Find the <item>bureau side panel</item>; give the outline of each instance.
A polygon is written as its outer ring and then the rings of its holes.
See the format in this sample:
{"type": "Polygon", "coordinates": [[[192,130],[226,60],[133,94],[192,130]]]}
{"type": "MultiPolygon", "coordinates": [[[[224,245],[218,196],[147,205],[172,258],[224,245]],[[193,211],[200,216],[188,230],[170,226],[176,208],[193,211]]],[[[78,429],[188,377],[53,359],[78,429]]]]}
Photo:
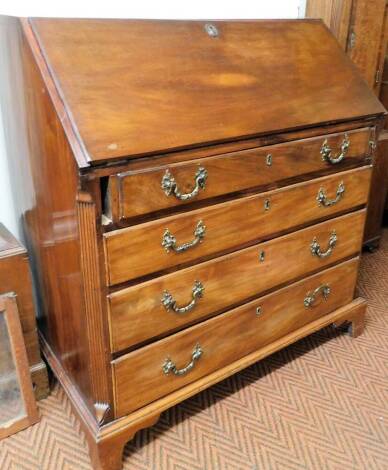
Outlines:
{"type": "Polygon", "coordinates": [[[30,175],[32,182],[29,204],[23,215],[26,236],[33,262],[39,313],[38,323],[40,331],[72,382],[91,408],[94,400],[90,380],[89,353],[88,335],[81,263],[80,238],[77,196],[79,188],[78,170],[68,142],[35,59],[33,47],[22,33],[22,52],[29,150],[29,160],[20,164],[30,166],[30,175]]]}

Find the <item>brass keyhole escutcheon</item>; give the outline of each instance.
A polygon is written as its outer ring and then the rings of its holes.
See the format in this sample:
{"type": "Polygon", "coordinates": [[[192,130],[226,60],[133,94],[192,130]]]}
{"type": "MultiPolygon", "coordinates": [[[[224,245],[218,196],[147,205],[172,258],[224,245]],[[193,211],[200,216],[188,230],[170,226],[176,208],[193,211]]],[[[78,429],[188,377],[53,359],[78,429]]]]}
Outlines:
{"type": "Polygon", "coordinates": [[[204,28],[208,35],[213,38],[218,37],[219,33],[217,27],[213,24],[207,23],[209,24],[205,24],[204,28]]]}

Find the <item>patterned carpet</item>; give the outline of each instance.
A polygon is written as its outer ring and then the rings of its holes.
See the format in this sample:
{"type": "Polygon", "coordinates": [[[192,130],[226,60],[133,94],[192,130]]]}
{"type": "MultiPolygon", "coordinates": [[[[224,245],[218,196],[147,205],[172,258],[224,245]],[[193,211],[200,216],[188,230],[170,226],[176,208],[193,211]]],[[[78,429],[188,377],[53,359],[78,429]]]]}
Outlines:
{"type": "MultiPolygon", "coordinates": [[[[152,470],[298,470],[302,469],[315,470],[388,470],[388,230],[385,230],[383,244],[377,253],[363,255],[359,292],[369,300],[369,307],[365,334],[354,340],[340,331],[328,328],[309,337],[230,378],[163,414],[158,424],[152,428],[139,433],[125,449],[124,470],[152,470]]],[[[40,402],[42,419],[40,423],[0,443],[0,470],[91,470],[84,436],[60,387],[56,386],[49,398],[40,402]]]]}

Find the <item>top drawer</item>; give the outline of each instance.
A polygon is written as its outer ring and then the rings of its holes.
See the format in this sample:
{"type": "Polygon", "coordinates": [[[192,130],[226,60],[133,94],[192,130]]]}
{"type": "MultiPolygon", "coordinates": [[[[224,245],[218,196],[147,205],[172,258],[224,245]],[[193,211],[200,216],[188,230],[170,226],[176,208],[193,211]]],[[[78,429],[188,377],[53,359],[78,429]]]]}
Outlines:
{"type": "Polygon", "coordinates": [[[121,173],[110,177],[108,195],[110,210],[114,221],[137,216],[193,202],[266,185],[302,175],[324,170],[340,171],[352,164],[363,163],[368,150],[370,135],[370,128],[364,128],[343,133],[326,135],[269,146],[252,149],[179,163],[152,169],[121,173]]]}

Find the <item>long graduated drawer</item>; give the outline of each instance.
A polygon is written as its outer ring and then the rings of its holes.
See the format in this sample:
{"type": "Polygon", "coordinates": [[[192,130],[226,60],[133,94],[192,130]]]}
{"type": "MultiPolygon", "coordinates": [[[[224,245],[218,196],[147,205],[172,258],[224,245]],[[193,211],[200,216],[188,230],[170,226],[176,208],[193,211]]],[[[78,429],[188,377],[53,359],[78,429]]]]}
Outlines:
{"type": "Polygon", "coordinates": [[[108,296],[111,343],[112,351],[116,352],[162,335],[166,334],[238,304],[277,286],[321,269],[328,265],[356,254],[360,250],[366,210],[363,209],[260,244],[215,259],[162,277],[115,292],[108,296]]]}
{"type": "Polygon", "coordinates": [[[297,184],[283,188],[219,204],[189,212],[106,233],[104,237],[106,258],[107,280],[108,285],[113,285],[145,275],[177,266],[260,241],[272,235],[343,212],[352,208],[366,204],[369,192],[371,167],[367,166],[297,184]]]}
{"type": "Polygon", "coordinates": [[[123,356],[112,362],[116,416],[120,417],[195,380],[240,358],[259,348],[348,303],[353,299],[357,275],[358,257],[329,269],[228,312],[145,347],[123,356]]]}
{"type": "Polygon", "coordinates": [[[108,204],[111,217],[115,221],[185,204],[192,201],[202,200],[261,186],[320,171],[340,171],[350,164],[363,164],[368,153],[371,129],[363,128],[343,133],[326,135],[274,145],[235,152],[171,165],[149,170],[130,171],[111,176],[109,180],[108,204]]]}

